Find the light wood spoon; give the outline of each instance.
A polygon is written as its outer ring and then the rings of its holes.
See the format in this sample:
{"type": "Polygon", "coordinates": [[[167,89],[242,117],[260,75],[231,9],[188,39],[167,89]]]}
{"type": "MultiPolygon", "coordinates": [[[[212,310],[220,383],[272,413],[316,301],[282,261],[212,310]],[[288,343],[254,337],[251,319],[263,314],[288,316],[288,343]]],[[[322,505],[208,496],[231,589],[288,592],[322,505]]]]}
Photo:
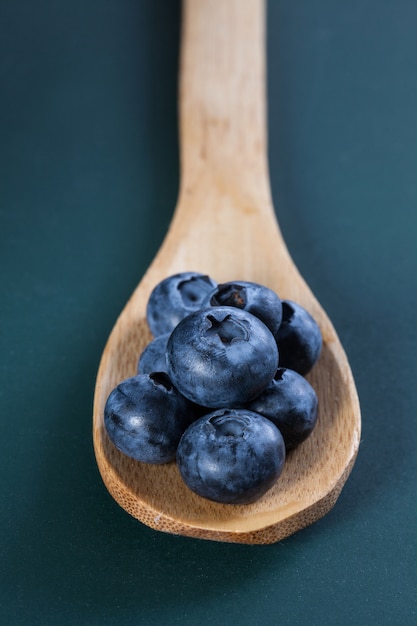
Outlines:
{"type": "Polygon", "coordinates": [[[127,512],[152,528],[171,533],[221,541],[264,544],[278,541],[317,520],[332,508],[353,466],[358,450],[361,423],[358,399],[348,360],[330,321],[299,273],[288,253],[277,223],[272,203],[268,170],[265,95],[265,9],[263,0],[184,0],[180,70],[180,140],[181,182],[178,202],[169,231],[160,250],[120,316],[109,338],[102,357],[95,390],[93,435],[96,458],[104,483],[114,498],[127,512]],[[142,464],[126,457],[113,446],[106,434],[103,423],[103,409],[109,393],[122,380],[135,374],[139,354],[151,338],[145,318],[146,303],[153,287],[167,275],[188,270],[205,272],[220,282],[239,279],[258,282],[272,288],[283,298],[294,300],[308,309],[320,325],[324,340],[321,357],[308,378],[319,396],[319,416],[317,428],[308,439],[289,455],[283,473],[273,488],[257,502],[249,505],[221,505],[196,496],[183,483],[174,462],[160,466],[142,464]]]}

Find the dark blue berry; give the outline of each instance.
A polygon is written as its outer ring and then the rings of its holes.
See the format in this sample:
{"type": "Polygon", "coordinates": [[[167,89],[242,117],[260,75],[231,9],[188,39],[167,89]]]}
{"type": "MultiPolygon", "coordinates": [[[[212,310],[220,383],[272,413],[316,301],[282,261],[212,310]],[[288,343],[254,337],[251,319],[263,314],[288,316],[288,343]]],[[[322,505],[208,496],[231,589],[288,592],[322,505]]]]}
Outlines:
{"type": "Polygon", "coordinates": [[[149,374],[153,372],[167,372],[166,357],[166,352],[167,344],[170,334],[171,333],[166,333],[166,334],[155,337],[144,349],[139,358],[137,369],[137,374],[149,374]]]}
{"type": "Polygon", "coordinates": [[[157,284],[151,293],[148,301],[146,314],[149,327],[154,336],[170,333],[181,320],[191,313],[201,308],[201,303],[206,296],[218,284],[208,276],[197,272],[183,272],[168,277],[157,284]]]}
{"type": "Polygon", "coordinates": [[[276,337],[280,356],[280,366],[294,370],[302,375],[307,374],[312,368],[318,359],[322,348],[322,338],[320,329],[317,323],[306,309],[293,301],[283,300],[282,305],[283,316],[281,324],[276,337]]]}
{"type": "Polygon", "coordinates": [[[285,445],[281,434],[272,422],[253,412],[241,409],[221,409],[204,416],[192,424],[185,432],[180,441],[177,452],[177,462],[180,473],[184,481],[190,489],[202,497],[225,504],[247,504],[256,500],[268,491],[281,474],[285,460],[285,445]]]}
{"type": "Polygon", "coordinates": [[[239,406],[249,401],[258,395],[272,379],[278,367],[278,352],[275,340],[271,332],[259,319],[247,312],[233,307],[213,307],[195,312],[180,322],[169,337],[167,349],[167,361],[168,371],[172,381],[182,394],[197,404],[213,408],[239,406]]]}
{"type": "Polygon", "coordinates": [[[308,437],[316,425],[317,419],[318,400],[314,389],[306,379],[295,371],[283,368],[279,368],[274,378],[262,393],[254,400],[247,405],[248,409],[259,413],[270,420],[278,427],[284,438],[287,450],[294,448],[308,437]]]}
{"type": "Polygon", "coordinates": [[[148,375],[139,375],[129,378],[122,382],[112,391],[107,400],[104,413],[104,421],[107,432],[114,445],[122,452],[128,456],[145,463],[154,463],[159,464],[171,461],[175,458],[177,446],[181,436],[193,418],[188,404],[173,385],[166,373],[155,373],[148,375]]]}
{"type": "Polygon", "coordinates": [[[257,283],[245,281],[234,281],[218,285],[207,297],[203,304],[214,306],[229,306],[236,307],[251,313],[260,319],[271,331],[275,336],[278,331],[282,317],[282,307],[281,300],[275,292],[268,288],[257,283]]]}

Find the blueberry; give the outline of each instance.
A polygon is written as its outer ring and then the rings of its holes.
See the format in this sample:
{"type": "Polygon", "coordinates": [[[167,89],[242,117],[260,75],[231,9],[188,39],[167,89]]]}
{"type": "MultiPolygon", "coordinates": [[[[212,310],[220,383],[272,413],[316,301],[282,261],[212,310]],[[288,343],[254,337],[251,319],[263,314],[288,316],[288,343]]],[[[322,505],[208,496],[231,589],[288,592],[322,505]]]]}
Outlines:
{"type": "Polygon", "coordinates": [[[146,315],[149,328],[154,336],[170,333],[181,320],[189,314],[201,308],[201,304],[206,295],[215,288],[216,282],[208,276],[197,272],[183,272],[168,277],[157,284],[151,293],[148,301],[146,315]]]}
{"type": "Polygon", "coordinates": [[[215,307],[200,310],[188,316],[178,324],[169,338],[167,348],[167,360],[168,372],[174,384],[184,396],[199,405],[216,408],[238,406],[244,404],[258,395],[272,379],[278,367],[278,351],[274,337],[267,327],[257,318],[249,313],[233,307],[215,307]]]}
{"type": "Polygon", "coordinates": [[[281,300],[275,292],[268,288],[257,283],[245,281],[234,281],[218,285],[206,298],[203,304],[214,306],[231,306],[239,308],[249,312],[259,318],[271,331],[275,336],[278,331],[282,317],[282,307],[281,300]]]}
{"type": "Polygon", "coordinates": [[[322,348],[322,338],[320,329],[317,323],[307,310],[300,305],[289,300],[283,300],[282,305],[283,315],[281,324],[276,337],[280,355],[280,366],[294,370],[302,375],[307,374],[312,368],[318,359],[322,348]]]}
{"type": "Polygon", "coordinates": [[[188,404],[175,388],[166,373],[156,373],[148,375],[138,375],[127,379],[119,384],[110,394],[107,400],[104,413],[104,421],[107,432],[114,445],[122,452],[128,456],[142,462],[159,464],[171,461],[175,458],[177,446],[181,436],[192,420],[188,404]]]}
{"type": "Polygon", "coordinates": [[[315,390],[305,378],[293,370],[283,368],[279,368],[273,380],[257,398],[247,405],[248,409],[259,413],[273,422],[279,429],[284,439],[287,450],[294,448],[308,437],[316,425],[317,419],[318,400],[315,390]]]}
{"type": "Polygon", "coordinates": [[[153,372],[167,372],[166,357],[165,358],[168,339],[169,339],[170,333],[166,333],[166,334],[155,337],[144,349],[139,358],[137,369],[137,374],[149,374],[153,372]]]}
{"type": "Polygon", "coordinates": [[[256,500],[266,493],[278,478],[284,466],[285,458],[285,445],[281,434],[272,422],[253,412],[242,409],[220,409],[201,418],[192,424],[185,432],[180,441],[177,452],[177,463],[181,476],[188,487],[202,497],[225,504],[247,504],[256,500]]]}

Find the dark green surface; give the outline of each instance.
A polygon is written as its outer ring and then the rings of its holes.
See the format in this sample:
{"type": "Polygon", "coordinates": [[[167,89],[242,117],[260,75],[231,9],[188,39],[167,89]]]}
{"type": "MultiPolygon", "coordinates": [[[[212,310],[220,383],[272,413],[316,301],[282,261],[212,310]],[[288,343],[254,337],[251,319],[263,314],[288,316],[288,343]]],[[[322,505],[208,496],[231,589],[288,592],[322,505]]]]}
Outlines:
{"type": "Polygon", "coordinates": [[[416,623],[417,349],[416,314],[417,144],[417,4],[411,1],[270,1],[268,31],[271,183],[280,223],[292,255],[335,324],[349,356],[359,391],[363,414],[363,436],[357,464],[335,508],[321,522],[274,546],[256,547],[212,543],[156,533],[132,519],[108,496],[96,468],[91,439],[91,418],[94,381],[102,349],[115,318],[158,249],[175,205],[178,181],[176,98],[179,4],[149,0],[1,0],[0,5],[0,97],[1,421],[1,623],[14,625],[235,624],[249,625],[379,625],[416,623]]]}

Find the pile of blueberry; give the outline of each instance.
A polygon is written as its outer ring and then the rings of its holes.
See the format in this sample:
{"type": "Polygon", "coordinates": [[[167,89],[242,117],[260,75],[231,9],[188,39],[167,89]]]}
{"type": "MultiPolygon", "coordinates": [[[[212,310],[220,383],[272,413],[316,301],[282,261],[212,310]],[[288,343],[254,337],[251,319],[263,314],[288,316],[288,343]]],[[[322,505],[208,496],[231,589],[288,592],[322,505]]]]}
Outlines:
{"type": "Polygon", "coordinates": [[[180,474],[188,487],[200,496],[226,504],[247,504],[261,497],[275,482],[283,470],[286,454],[309,436],[317,422],[317,395],[305,377],[318,359],[322,345],[320,329],[310,314],[295,302],[280,299],[270,288],[251,282],[239,281],[217,284],[211,277],[195,272],[181,272],[160,282],[151,293],[147,308],[147,322],[154,337],[139,357],[137,375],[121,382],[111,393],[105,406],[104,421],[109,437],[121,452],[141,462],[161,464],[176,460],[180,474]]]}

